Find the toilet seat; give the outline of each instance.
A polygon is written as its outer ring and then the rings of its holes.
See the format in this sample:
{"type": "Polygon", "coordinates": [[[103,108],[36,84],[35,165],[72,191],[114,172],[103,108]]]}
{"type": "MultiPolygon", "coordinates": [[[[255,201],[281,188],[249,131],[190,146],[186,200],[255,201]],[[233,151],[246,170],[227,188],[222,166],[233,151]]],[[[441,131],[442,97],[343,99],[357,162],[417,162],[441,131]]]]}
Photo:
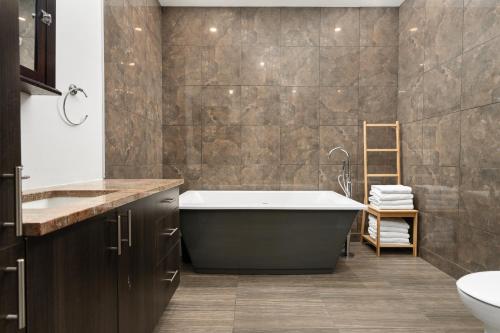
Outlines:
{"type": "Polygon", "coordinates": [[[487,271],[485,272],[479,272],[466,275],[459,279],[456,284],[458,289],[467,295],[477,300],[492,306],[500,308],[500,271],[487,271]]]}

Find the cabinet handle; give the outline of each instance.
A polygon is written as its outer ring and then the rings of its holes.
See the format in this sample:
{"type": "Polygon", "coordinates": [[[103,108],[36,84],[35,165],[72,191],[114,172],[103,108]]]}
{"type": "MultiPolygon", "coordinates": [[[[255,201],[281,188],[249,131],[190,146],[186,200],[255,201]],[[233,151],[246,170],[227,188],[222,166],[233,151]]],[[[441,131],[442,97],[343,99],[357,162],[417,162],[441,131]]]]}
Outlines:
{"type": "Polygon", "coordinates": [[[18,329],[20,330],[26,328],[26,316],[25,287],[25,259],[17,259],[17,267],[8,267],[4,268],[4,272],[17,272],[18,276],[18,314],[7,314],[4,319],[11,320],[18,320],[18,329]]]}
{"type": "Polygon", "coordinates": [[[128,223],[128,243],[129,247],[132,247],[132,210],[129,209],[127,213],[128,223]]]}
{"type": "Polygon", "coordinates": [[[121,242],[122,244],[121,231],[121,215],[118,214],[117,219],[117,250],[118,256],[121,256],[122,254],[122,247],[121,242]]]}
{"type": "Polygon", "coordinates": [[[177,270],[175,271],[167,271],[167,274],[173,274],[171,278],[166,278],[161,280],[163,281],[171,283],[174,281],[179,271],[177,270]]]}
{"type": "Polygon", "coordinates": [[[168,229],[167,228],[168,232],[165,232],[161,233],[161,236],[169,236],[169,237],[174,235],[178,230],[178,228],[174,228],[172,229],[168,229]]]}
{"type": "Polygon", "coordinates": [[[164,199],[159,202],[163,203],[170,203],[174,201],[174,199],[172,198],[166,198],[168,199],[164,199]]]}
{"type": "Polygon", "coordinates": [[[52,15],[44,10],[42,9],[40,12],[40,18],[41,22],[49,26],[52,24],[53,20],[52,15]]]}
{"type": "Polygon", "coordinates": [[[14,174],[2,174],[2,178],[14,178],[15,184],[15,222],[4,222],[0,224],[4,227],[15,227],[15,232],[18,237],[23,235],[22,198],[22,180],[29,179],[30,176],[22,176],[23,170],[23,166],[16,166],[14,174]]]}

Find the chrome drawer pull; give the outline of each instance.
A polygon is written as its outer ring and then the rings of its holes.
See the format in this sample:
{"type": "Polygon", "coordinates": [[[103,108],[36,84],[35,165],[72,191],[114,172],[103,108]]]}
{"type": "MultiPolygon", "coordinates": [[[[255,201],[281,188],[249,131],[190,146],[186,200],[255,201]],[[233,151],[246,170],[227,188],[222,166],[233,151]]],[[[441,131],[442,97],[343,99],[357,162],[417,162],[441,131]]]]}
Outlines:
{"type": "Polygon", "coordinates": [[[167,274],[173,274],[171,278],[166,278],[161,280],[163,281],[171,283],[174,281],[179,271],[177,270],[175,271],[167,271],[167,274]]]}
{"type": "Polygon", "coordinates": [[[132,247],[132,211],[129,209],[127,213],[128,223],[128,243],[129,247],[132,247]]]}
{"type": "Polygon", "coordinates": [[[18,314],[7,314],[4,319],[11,320],[18,320],[18,329],[20,330],[26,328],[26,319],[25,280],[25,259],[17,259],[17,267],[5,267],[4,270],[6,272],[18,272],[18,314]]]}
{"type": "Polygon", "coordinates": [[[30,176],[22,176],[23,170],[23,166],[16,166],[14,174],[2,174],[1,177],[4,178],[14,178],[15,182],[15,222],[3,222],[2,225],[4,227],[15,227],[16,236],[23,236],[22,209],[22,180],[29,179],[30,176]]]}
{"type": "Polygon", "coordinates": [[[169,237],[174,235],[178,230],[178,228],[175,228],[171,229],[166,229],[170,231],[168,232],[164,232],[160,234],[163,236],[169,236],[169,237]]]}
{"type": "Polygon", "coordinates": [[[164,199],[159,202],[163,203],[170,203],[174,201],[174,199],[172,198],[166,198],[168,199],[164,199]]]}

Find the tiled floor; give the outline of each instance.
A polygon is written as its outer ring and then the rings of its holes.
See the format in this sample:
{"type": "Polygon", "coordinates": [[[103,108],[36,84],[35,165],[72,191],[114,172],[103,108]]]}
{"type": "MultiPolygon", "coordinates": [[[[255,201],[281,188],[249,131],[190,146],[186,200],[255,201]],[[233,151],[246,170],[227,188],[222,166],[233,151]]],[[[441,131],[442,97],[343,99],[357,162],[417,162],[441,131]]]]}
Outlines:
{"type": "Polygon", "coordinates": [[[365,332],[378,333],[401,333],[406,332],[427,333],[482,333],[481,324],[468,313],[457,296],[454,280],[423,260],[400,252],[376,257],[370,248],[355,243],[352,250],[356,254],[353,258],[340,260],[335,273],[330,275],[280,276],[206,275],[196,274],[188,270],[183,272],[181,285],[163,316],[158,329],[159,332],[200,333],[359,333],[365,332]]]}

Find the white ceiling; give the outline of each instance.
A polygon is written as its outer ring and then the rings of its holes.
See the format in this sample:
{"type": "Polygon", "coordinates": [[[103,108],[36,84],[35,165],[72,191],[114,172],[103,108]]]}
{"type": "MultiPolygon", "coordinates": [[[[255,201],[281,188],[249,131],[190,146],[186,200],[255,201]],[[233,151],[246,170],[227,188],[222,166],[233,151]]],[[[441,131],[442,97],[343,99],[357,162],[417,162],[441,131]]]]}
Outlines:
{"type": "Polygon", "coordinates": [[[162,6],[175,6],[198,7],[398,7],[402,4],[404,0],[321,0],[158,0],[162,6]]]}

